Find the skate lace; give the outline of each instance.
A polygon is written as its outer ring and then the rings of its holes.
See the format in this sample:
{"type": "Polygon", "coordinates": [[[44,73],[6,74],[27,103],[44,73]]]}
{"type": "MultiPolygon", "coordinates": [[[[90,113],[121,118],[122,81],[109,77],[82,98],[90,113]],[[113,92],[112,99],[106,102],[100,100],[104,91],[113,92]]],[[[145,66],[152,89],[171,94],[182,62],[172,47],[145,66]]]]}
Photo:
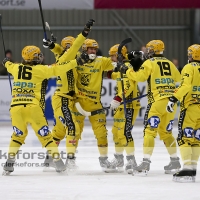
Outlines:
{"type": "Polygon", "coordinates": [[[110,163],[113,167],[114,166],[118,164],[120,162],[115,158],[113,158],[110,163]]]}
{"type": "Polygon", "coordinates": [[[131,159],[130,158],[127,162],[126,166],[130,165],[134,165],[135,164],[133,160],[131,159]]]}

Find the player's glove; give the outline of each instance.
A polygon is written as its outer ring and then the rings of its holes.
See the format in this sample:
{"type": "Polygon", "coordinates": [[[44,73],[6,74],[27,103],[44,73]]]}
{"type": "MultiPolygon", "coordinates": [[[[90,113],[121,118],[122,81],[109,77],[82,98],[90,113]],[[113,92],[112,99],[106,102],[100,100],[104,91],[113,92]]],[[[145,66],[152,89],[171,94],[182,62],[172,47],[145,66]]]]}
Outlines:
{"type": "Polygon", "coordinates": [[[82,35],[85,37],[87,37],[89,32],[90,32],[91,28],[92,25],[93,27],[93,25],[95,21],[96,20],[90,19],[86,24],[82,32],[82,35]]]}
{"type": "Polygon", "coordinates": [[[56,43],[57,39],[58,38],[53,35],[51,35],[51,41],[54,43],[56,43]]]}
{"type": "Polygon", "coordinates": [[[126,72],[128,69],[128,67],[124,64],[120,65],[120,69],[119,67],[121,73],[124,74],[126,74],[126,72]]]}
{"type": "Polygon", "coordinates": [[[89,57],[87,53],[81,53],[79,57],[76,58],[77,63],[78,65],[82,65],[88,62],[89,61],[89,57]]]}
{"type": "Polygon", "coordinates": [[[11,58],[5,57],[2,62],[2,63],[5,67],[6,62],[11,60],[9,59],[11,58]]]}
{"type": "Polygon", "coordinates": [[[115,109],[119,107],[122,100],[119,96],[115,96],[114,98],[110,103],[110,109],[114,110],[115,109]]]}
{"type": "Polygon", "coordinates": [[[130,60],[134,58],[138,58],[138,57],[142,60],[144,60],[144,52],[142,51],[130,51],[132,52],[128,53],[128,59],[130,60]]]}
{"type": "Polygon", "coordinates": [[[46,48],[53,49],[55,46],[54,42],[50,41],[52,40],[46,39],[44,37],[43,42],[43,47],[46,48]]]}
{"type": "Polygon", "coordinates": [[[167,112],[173,113],[172,112],[174,111],[173,107],[178,100],[176,97],[173,96],[169,98],[169,101],[166,108],[167,112]]]}

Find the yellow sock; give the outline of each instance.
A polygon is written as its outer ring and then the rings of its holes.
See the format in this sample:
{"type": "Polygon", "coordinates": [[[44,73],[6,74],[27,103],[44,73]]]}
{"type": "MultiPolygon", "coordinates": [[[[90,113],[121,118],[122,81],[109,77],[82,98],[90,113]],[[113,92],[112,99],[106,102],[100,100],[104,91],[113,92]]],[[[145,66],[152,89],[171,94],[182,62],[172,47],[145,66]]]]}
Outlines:
{"type": "Polygon", "coordinates": [[[97,138],[98,151],[99,149],[100,156],[107,156],[108,152],[108,145],[107,138],[99,138],[98,140],[97,138]]]}
{"type": "Polygon", "coordinates": [[[146,135],[144,136],[143,151],[144,155],[150,155],[151,156],[153,152],[154,146],[155,146],[154,137],[150,135],[146,135]]]}
{"type": "Polygon", "coordinates": [[[134,141],[128,142],[128,145],[125,147],[124,148],[126,152],[127,155],[133,155],[135,150],[134,145],[134,141]]]}
{"type": "Polygon", "coordinates": [[[49,154],[51,155],[53,159],[59,159],[60,157],[60,155],[57,144],[53,141],[54,142],[49,143],[45,148],[47,149],[49,154]]]}
{"type": "Polygon", "coordinates": [[[14,158],[16,155],[21,146],[21,144],[12,140],[11,139],[9,146],[9,151],[8,152],[9,158],[14,158]]]}
{"type": "Polygon", "coordinates": [[[177,151],[176,145],[176,141],[174,137],[171,135],[171,136],[164,140],[163,141],[166,147],[169,154],[172,155],[176,155],[177,151]]]}
{"type": "Polygon", "coordinates": [[[78,140],[74,137],[76,136],[69,136],[69,134],[66,138],[66,147],[67,153],[71,153],[75,154],[76,149],[78,144],[78,140]]]}

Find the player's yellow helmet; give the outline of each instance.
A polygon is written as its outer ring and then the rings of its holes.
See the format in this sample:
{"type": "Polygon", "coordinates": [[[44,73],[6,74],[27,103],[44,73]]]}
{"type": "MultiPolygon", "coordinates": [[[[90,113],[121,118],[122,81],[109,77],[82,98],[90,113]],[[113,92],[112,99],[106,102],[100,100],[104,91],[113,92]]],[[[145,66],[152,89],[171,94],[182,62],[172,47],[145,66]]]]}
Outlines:
{"type": "Polygon", "coordinates": [[[43,55],[38,47],[32,45],[30,46],[25,46],[22,50],[22,58],[25,60],[23,61],[30,62],[34,62],[41,63],[43,59],[43,55]]]}
{"type": "MultiPolygon", "coordinates": [[[[117,45],[112,46],[109,51],[109,56],[117,55],[118,54],[118,50],[119,44],[115,44],[117,45]]],[[[126,57],[127,52],[127,48],[124,46],[123,45],[121,52],[124,57],[126,57]]]]}
{"type": "Polygon", "coordinates": [[[146,44],[147,52],[148,55],[159,54],[163,54],[163,52],[165,48],[163,41],[159,40],[154,40],[150,41],[150,42],[146,44]]]}
{"type": "Polygon", "coordinates": [[[63,38],[61,42],[61,46],[65,49],[66,49],[70,48],[75,40],[75,38],[71,36],[66,36],[68,37],[63,38]]]}
{"type": "Polygon", "coordinates": [[[98,49],[99,47],[98,43],[93,39],[86,39],[82,46],[82,50],[85,51],[87,51],[87,48],[90,47],[98,49]]]}
{"type": "Polygon", "coordinates": [[[194,60],[200,61],[200,45],[196,44],[193,45],[189,47],[188,48],[188,58],[192,58],[194,60]]]}

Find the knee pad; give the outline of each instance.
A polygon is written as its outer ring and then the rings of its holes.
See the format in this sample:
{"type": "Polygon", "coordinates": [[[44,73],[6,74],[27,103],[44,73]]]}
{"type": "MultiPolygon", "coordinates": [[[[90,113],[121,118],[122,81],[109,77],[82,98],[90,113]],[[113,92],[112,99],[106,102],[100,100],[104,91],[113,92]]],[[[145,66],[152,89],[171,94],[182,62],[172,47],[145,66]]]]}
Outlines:
{"type": "Polygon", "coordinates": [[[166,128],[166,131],[171,132],[173,128],[174,120],[170,120],[170,121],[166,128]]]}
{"type": "Polygon", "coordinates": [[[196,129],[198,130],[194,130],[194,137],[198,140],[200,140],[200,129],[196,129]]]}
{"type": "Polygon", "coordinates": [[[13,126],[13,130],[16,136],[22,136],[24,133],[19,129],[15,126],[13,126]]]}
{"type": "Polygon", "coordinates": [[[160,118],[156,116],[153,116],[148,119],[148,124],[149,124],[151,128],[158,128],[158,126],[160,122],[160,118]]]}
{"type": "Polygon", "coordinates": [[[46,126],[41,127],[38,131],[38,134],[43,137],[47,136],[50,132],[49,129],[49,127],[45,125],[46,126]]]}
{"type": "Polygon", "coordinates": [[[184,136],[188,138],[192,138],[193,136],[193,132],[195,130],[191,127],[187,127],[183,129],[184,136]]]}

